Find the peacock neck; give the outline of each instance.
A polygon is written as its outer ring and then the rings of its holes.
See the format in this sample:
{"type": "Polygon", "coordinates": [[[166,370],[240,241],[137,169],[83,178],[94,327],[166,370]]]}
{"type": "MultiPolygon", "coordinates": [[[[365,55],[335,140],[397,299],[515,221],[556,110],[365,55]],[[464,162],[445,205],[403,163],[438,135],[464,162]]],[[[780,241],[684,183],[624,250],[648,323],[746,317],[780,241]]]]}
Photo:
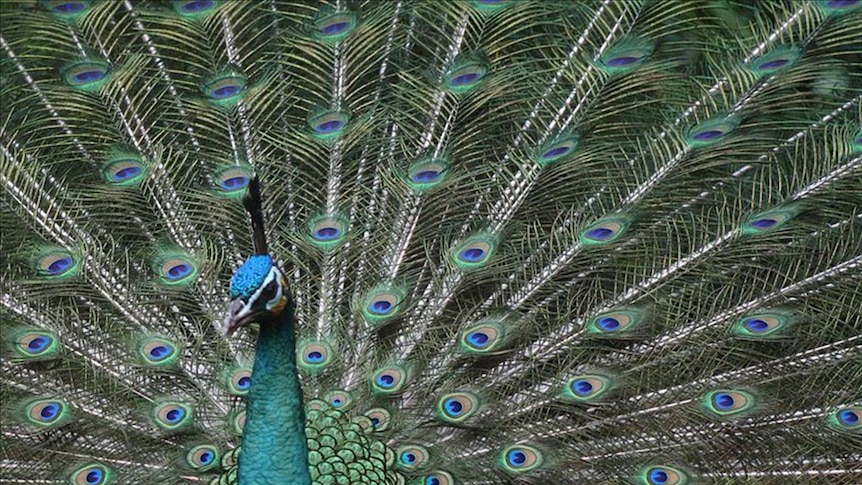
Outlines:
{"type": "Polygon", "coordinates": [[[308,468],[307,450],[302,392],[298,378],[295,351],[296,344],[292,310],[289,306],[282,312],[283,318],[276,321],[261,323],[251,384],[247,398],[246,422],[243,434],[241,456],[239,462],[239,485],[309,485],[311,481],[308,468]]]}

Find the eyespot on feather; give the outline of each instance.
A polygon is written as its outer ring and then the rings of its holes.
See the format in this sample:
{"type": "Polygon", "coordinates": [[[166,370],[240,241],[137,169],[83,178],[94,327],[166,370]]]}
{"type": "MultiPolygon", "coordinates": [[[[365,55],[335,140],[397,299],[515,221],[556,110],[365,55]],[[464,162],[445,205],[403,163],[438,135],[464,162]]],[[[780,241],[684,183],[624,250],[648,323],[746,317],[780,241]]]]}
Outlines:
{"type": "Polygon", "coordinates": [[[591,319],[587,324],[586,331],[594,336],[619,337],[624,336],[637,328],[645,321],[646,315],[643,310],[633,307],[627,307],[599,315],[591,319]]]}
{"type": "Polygon", "coordinates": [[[74,470],[69,477],[69,483],[75,485],[106,485],[113,482],[112,470],[106,466],[99,463],[91,463],[74,470]]]}
{"type": "Polygon", "coordinates": [[[402,288],[388,285],[380,285],[368,292],[362,301],[361,311],[364,318],[367,322],[374,326],[379,326],[390,320],[401,313],[405,293],[402,288]]]}
{"type": "Polygon", "coordinates": [[[331,214],[314,217],[308,222],[309,242],[318,247],[325,250],[333,248],[341,244],[346,240],[348,233],[348,222],[338,214],[331,214]]]}
{"type": "Polygon", "coordinates": [[[763,234],[777,230],[782,227],[794,218],[799,212],[798,206],[794,205],[788,205],[752,215],[744,224],[742,230],[744,235],[750,235],[763,234]]]}
{"type": "Polygon", "coordinates": [[[236,396],[243,396],[247,394],[251,386],[252,378],[252,373],[251,369],[244,367],[233,367],[225,374],[225,381],[226,387],[229,393],[236,396]]]}
{"type": "Polygon", "coordinates": [[[637,477],[637,481],[644,485],[686,485],[689,481],[689,477],[687,473],[677,468],[664,465],[656,465],[643,468],[637,477]]]}
{"type": "Polygon", "coordinates": [[[59,426],[66,422],[70,419],[71,415],[69,407],[62,399],[39,399],[33,400],[26,405],[25,412],[27,420],[32,424],[40,428],[51,428],[59,426]]]}
{"type": "Polygon", "coordinates": [[[77,275],[80,268],[80,263],[77,256],[61,248],[47,247],[36,252],[32,259],[32,262],[39,276],[49,279],[63,279],[77,275]]]}
{"type": "Polygon", "coordinates": [[[740,120],[738,116],[733,114],[718,114],[694,126],[688,130],[687,137],[687,143],[692,148],[700,148],[715,144],[723,140],[739,126],[740,120]]]}
{"type": "Polygon", "coordinates": [[[439,419],[454,424],[463,422],[473,416],[479,410],[480,404],[478,397],[472,393],[461,391],[457,391],[442,395],[437,402],[437,415],[439,419]]]}
{"type": "Polygon", "coordinates": [[[156,425],[161,428],[168,431],[174,431],[182,428],[190,424],[192,420],[192,409],[189,405],[177,402],[164,402],[154,406],[152,413],[152,417],[156,425]]]}
{"type": "Polygon", "coordinates": [[[449,92],[460,94],[470,91],[479,86],[488,75],[489,71],[488,67],[483,61],[466,59],[464,60],[457,60],[447,71],[444,76],[444,85],[449,92]]]}
{"type": "Polygon", "coordinates": [[[774,74],[795,64],[802,55],[802,48],[795,46],[783,46],[775,49],[768,53],[754,59],[748,65],[749,69],[758,76],[764,76],[774,74]]]}
{"type": "Polygon", "coordinates": [[[176,362],[179,356],[176,344],[165,338],[159,337],[150,337],[143,340],[139,346],[138,351],[144,362],[149,365],[162,367],[170,365],[176,362]]]}
{"type": "Polygon", "coordinates": [[[246,95],[247,91],[247,87],[248,79],[243,73],[228,69],[223,71],[219,74],[212,75],[201,84],[200,88],[203,93],[212,104],[223,107],[228,108],[232,107],[246,95]]]}
{"type": "Polygon", "coordinates": [[[350,113],[342,111],[330,111],[314,110],[309,114],[307,122],[313,136],[322,140],[331,140],[343,134],[350,121],[350,113]]]}
{"type": "Polygon", "coordinates": [[[454,477],[450,473],[440,470],[435,470],[423,476],[421,483],[423,485],[455,485],[454,477]]]}
{"type": "Polygon", "coordinates": [[[486,320],[462,332],[460,337],[461,351],[470,354],[480,354],[493,352],[501,348],[505,341],[506,335],[506,327],[499,322],[486,320]]]}
{"type": "Polygon", "coordinates": [[[862,0],[818,0],[817,3],[818,7],[827,15],[832,16],[840,16],[854,11],[862,7],[862,0]]]}
{"type": "Polygon", "coordinates": [[[109,80],[110,76],[110,67],[108,63],[100,59],[90,57],[75,60],[64,65],[61,69],[61,75],[65,83],[69,86],[76,89],[87,92],[95,92],[109,80]]]}
{"type": "Polygon", "coordinates": [[[584,374],[575,376],[568,380],[564,386],[562,397],[567,400],[577,402],[592,402],[600,399],[608,394],[615,386],[613,379],[609,376],[600,374],[584,374]]]}
{"type": "Polygon", "coordinates": [[[323,341],[314,341],[304,343],[298,346],[299,362],[299,366],[304,370],[311,373],[318,372],[326,368],[332,361],[334,357],[334,353],[331,346],[327,343],[323,341]]]}
{"type": "Polygon", "coordinates": [[[107,183],[111,185],[121,187],[137,185],[144,180],[147,174],[147,168],[140,157],[132,154],[123,154],[111,158],[101,167],[101,172],[107,183]]]}
{"type": "Polygon", "coordinates": [[[463,271],[469,271],[481,268],[489,263],[492,259],[498,247],[498,237],[490,233],[479,233],[469,237],[449,250],[454,266],[463,271]]]}
{"type": "Polygon", "coordinates": [[[230,423],[231,430],[235,435],[242,436],[246,420],[246,411],[242,409],[231,414],[229,421],[230,423]]]}
{"type": "Polygon", "coordinates": [[[52,13],[58,18],[66,20],[73,20],[78,18],[88,12],[92,4],[90,0],[40,0],[39,3],[44,9],[52,13]]]}
{"type": "Polygon", "coordinates": [[[25,327],[16,329],[11,332],[12,340],[12,348],[21,356],[31,360],[37,360],[55,357],[59,352],[59,342],[57,336],[52,332],[25,327]]]}
{"type": "Polygon", "coordinates": [[[745,316],[735,322],[732,328],[732,333],[738,338],[751,340],[768,339],[778,337],[790,327],[794,323],[794,319],[791,313],[774,310],[775,311],[761,312],[745,316]]]}
{"type": "Polygon", "coordinates": [[[840,432],[858,434],[862,433],[862,406],[852,405],[851,406],[836,410],[829,415],[827,419],[827,423],[832,429],[840,432]]]}
{"type": "Polygon", "coordinates": [[[240,198],[244,195],[253,175],[251,168],[245,165],[232,165],[223,167],[212,174],[212,179],[218,195],[231,198],[240,198]]]}
{"type": "Polygon", "coordinates": [[[510,446],[504,449],[500,455],[500,464],[503,469],[511,473],[524,473],[532,471],[540,467],[543,463],[543,455],[541,451],[534,447],[522,444],[510,446]]]}
{"type": "Polygon", "coordinates": [[[580,242],[586,246],[597,246],[610,243],[615,241],[622,237],[630,226],[630,221],[626,216],[614,216],[603,217],[588,227],[580,233],[580,242]]]}
{"type": "Polygon", "coordinates": [[[373,426],[375,432],[383,432],[389,429],[391,421],[391,416],[390,412],[382,408],[372,408],[365,412],[364,415],[369,418],[373,426]]]}
{"type": "Polygon", "coordinates": [[[158,253],[153,260],[153,265],[155,272],[159,275],[159,280],[163,285],[170,286],[188,286],[196,280],[199,273],[199,269],[196,263],[189,254],[174,251],[158,253]]]}
{"type": "Polygon", "coordinates": [[[627,38],[620,41],[611,47],[599,57],[597,62],[598,67],[609,74],[620,74],[632,71],[636,69],[648,61],[654,50],[654,45],[650,40],[643,38],[627,38]]]}
{"type": "Polygon", "coordinates": [[[564,133],[545,143],[538,148],[533,155],[534,161],[542,166],[547,166],[568,159],[576,150],[579,144],[579,138],[576,134],[564,133]]]}
{"type": "Polygon", "coordinates": [[[756,399],[754,395],[746,391],[729,389],[721,389],[708,392],[701,400],[701,406],[708,415],[721,418],[726,417],[737,417],[753,410],[756,405],[756,399]]]}
{"type": "Polygon", "coordinates": [[[396,452],[397,460],[396,466],[401,469],[408,471],[412,471],[421,470],[427,467],[430,456],[426,448],[416,445],[406,445],[398,448],[396,452]]]}
{"type": "Polygon", "coordinates": [[[181,17],[188,18],[197,18],[206,16],[213,12],[219,4],[219,3],[213,0],[173,0],[172,3],[174,9],[181,17]]]}
{"type": "Polygon", "coordinates": [[[208,444],[194,446],[186,454],[186,463],[192,468],[197,471],[202,472],[210,470],[218,466],[220,457],[218,447],[208,444]]]}
{"type": "Polygon", "coordinates": [[[411,164],[407,173],[407,184],[416,191],[421,192],[435,188],[440,186],[447,177],[450,165],[448,159],[440,157],[436,158],[423,158],[411,164]]]}
{"type": "Polygon", "coordinates": [[[373,391],[378,394],[393,394],[402,390],[407,380],[407,373],[405,369],[399,366],[387,366],[376,371],[372,376],[371,383],[373,391]]]}
{"type": "Polygon", "coordinates": [[[319,41],[327,43],[333,43],[345,39],[353,33],[360,23],[360,19],[357,13],[350,11],[335,12],[330,8],[324,8],[319,12],[310,29],[312,37],[319,41]]]}
{"type": "Polygon", "coordinates": [[[353,398],[349,392],[342,390],[333,390],[324,395],[324,400],[333,408],[343,412],[353,408],[353,398]]]}

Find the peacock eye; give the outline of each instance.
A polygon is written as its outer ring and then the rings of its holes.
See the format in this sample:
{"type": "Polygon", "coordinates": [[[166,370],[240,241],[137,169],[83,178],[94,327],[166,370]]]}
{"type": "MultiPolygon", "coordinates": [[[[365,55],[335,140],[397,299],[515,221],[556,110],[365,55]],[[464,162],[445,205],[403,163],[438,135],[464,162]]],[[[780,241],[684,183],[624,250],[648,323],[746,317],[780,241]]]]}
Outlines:
{"type": "Polygon", "coordinates": [[[277,292],[277,283],[273,282],[265,287],[261,294],[262,301],[270,301],[276,296],[277,292]]]}

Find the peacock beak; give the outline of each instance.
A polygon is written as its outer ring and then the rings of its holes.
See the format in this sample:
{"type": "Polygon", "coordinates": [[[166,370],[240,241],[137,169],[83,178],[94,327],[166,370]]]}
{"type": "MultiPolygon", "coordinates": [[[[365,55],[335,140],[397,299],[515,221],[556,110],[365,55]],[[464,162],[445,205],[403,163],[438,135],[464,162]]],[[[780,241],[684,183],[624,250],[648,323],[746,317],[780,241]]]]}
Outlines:
{"type": "Polygon", "coordinates": [[[248,304],[240,298],[238,298],[231,301],[228,310],[228,314],[223,322],[222,327],[219,329],[224,336],[229,337],[240,327],[251,322],[255,319],[256,314],[248,304]]]}

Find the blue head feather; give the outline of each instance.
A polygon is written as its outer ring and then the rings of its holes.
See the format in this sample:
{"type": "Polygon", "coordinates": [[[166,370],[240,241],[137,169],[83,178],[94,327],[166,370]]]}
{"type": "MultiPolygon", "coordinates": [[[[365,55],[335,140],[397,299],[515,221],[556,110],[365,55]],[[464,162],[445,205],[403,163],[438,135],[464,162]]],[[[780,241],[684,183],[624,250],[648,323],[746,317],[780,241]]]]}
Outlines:
{"type": "Polygon", "coordinates": [[[232,298],[242,297],[247,298],[251,297],[257,289],[262,285],[274,264],[273,258],[267,254],[262,255],[254,255],[250,257],[240,266],[231,279],[230,290],[232,298]]]}

